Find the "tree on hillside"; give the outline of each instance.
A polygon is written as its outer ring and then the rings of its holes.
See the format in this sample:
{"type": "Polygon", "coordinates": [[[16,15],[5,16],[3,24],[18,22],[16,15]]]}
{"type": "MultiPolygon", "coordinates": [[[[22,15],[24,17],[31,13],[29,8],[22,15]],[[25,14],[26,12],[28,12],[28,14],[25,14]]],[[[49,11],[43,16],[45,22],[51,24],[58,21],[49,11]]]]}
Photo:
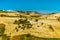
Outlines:
{"type": "Polygon", "coordinates": [[[31,23],[26,19],[27,20],[20,19],[15,21],[14,20],[14,24],[17,24],[19,28],[20,27],[22,29],[28,28],[26,29],[28,29],[32,27],[31,23]],[[22,25],[23,26],[20,25],[21,23],[22,25]]]}
{"type": "Polygon", "coordinates": [[[60,21],[60,17],[58,17],[57,20],[60,21]]]}
{"type": "Polygon", "coordinates": [[[0,35],[1,37],[4,33],[5,29],[5,24],[1,23],[0,24],[0,35]]]}
{"type": "Polygon", "coordinates": [[[54,12],[50,14],[56,14],[54,12]]]}

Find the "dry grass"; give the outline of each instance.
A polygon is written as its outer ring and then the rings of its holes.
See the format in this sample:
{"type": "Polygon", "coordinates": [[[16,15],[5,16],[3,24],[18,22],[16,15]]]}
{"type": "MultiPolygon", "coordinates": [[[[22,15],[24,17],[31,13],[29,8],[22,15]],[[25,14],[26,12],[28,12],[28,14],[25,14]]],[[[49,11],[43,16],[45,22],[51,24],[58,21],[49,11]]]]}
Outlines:
{"type": "MultiPolygon", "coordinates": [[[[39,16],[40,14],[34,14],[34,12],[31,13],[31,14],[28,15],[23,13],[23,14],[22,13],[21,14],[17,12],[15,13],[14,11],[13,13],[0,13],[0,15],[3,14],[3,15],[7,15],[7,17],[5,16],[2,17],[0,16],[0,23],[4,23],[6,25],[4,34],[6,34],[7,36],[11,36],[12,39],[11,40],[48,40],[48,39],[41,39],[41,36],[42,38],[60,38],[60,22],[56,19],[59,18],[59,15],[58,15],[59,13],[55,15],[55,14],[52,15],[52,14],[51,15],[41,15],[41,16],[39,16]],[[19,20],[19,19],[27,19],[32,24],[32,28],[29,29],[27,29],[26,28],[23,30],[24,29],[18,28],[19,31],[17,33],[15,29],[17,27],[19,26],[17,24],[13,24],[15,20],[19,20]],[[28,34],[28,33],[34,36],[26,37],[26,35],[22,35],[22,34],[28,34]],[[52,27],[49,28],[49,25],[51,25],[52,27]],[[15,35],[20,35],[20,36],[15,36],[15,35]],[[15,39],[14,36],[17,38],[15,39]],[[22,15],[22,17],[19,16],[22,15]],[[32,18],[31,16],[33,16],[32,18]],[[56,18],[55,16],[57,16],[56,18]],[[41,25],[43,23],[43,25],[41,25]],[[54,30],[53,32],[52,30],[54,30]],[[38,19],[36,20],[36,19],[38,19]],[[40,26],[38,27],[38,26],[40,26]],[[51,30],[51,29],[53,29],[51,30]],[[18,16],[18,17],[17,17],[18,16]],[[13,37],[13,38],[12,37],[13,37]]],[[[53,40],[53,39],[51,39],[51,40],[53,40]]],[[[21,25],[21,24],[18,24],[21,25]]],[[[50,40],[50,39],[49,40],[50,40]]]]}

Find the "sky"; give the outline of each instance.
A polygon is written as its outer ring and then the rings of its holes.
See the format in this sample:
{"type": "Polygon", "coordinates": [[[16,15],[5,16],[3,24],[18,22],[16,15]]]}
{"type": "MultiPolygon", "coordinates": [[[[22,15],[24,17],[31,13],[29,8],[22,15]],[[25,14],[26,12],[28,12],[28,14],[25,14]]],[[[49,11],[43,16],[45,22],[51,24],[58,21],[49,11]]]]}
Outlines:
{"type": "Polygon", "coordinates": [[[47,13],[56,12],[60,12],[60,0],[0,0],[0,10],[17,10],[30,11],[37,11],[43,13],[47,13]]]}

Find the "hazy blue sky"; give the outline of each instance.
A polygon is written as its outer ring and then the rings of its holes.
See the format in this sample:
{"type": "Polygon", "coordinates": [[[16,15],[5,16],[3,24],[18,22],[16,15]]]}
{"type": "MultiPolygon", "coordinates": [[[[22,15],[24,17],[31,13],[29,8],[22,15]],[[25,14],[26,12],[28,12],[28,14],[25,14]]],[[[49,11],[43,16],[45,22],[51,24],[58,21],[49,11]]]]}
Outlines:
{"type": "Polygon", "coordinates": [[[8,9],[13,10],[29,10],[42,12],[48,13],[51,12],[60,12],[60,0],[0,0],[0,9],[3,10],[10,10],[8,9]]]}

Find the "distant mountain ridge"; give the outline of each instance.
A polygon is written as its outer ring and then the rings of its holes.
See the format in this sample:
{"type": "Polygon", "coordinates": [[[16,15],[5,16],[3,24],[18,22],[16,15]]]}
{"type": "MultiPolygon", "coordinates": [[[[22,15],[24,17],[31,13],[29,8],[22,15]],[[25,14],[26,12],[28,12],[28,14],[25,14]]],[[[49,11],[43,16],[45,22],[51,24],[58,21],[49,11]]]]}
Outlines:
{"type": "MultiPolygon", "coordinates": [[[[15,12],[26,13],[32,13],[32,12],[40,14],[44,14],[45,13],[41,13],[36,11],[27,11],[15,10],[0,10],[0,12],[15,12]]],[[[49,14],[56,14],[54,13],[46,13],[49,14]]]]}

